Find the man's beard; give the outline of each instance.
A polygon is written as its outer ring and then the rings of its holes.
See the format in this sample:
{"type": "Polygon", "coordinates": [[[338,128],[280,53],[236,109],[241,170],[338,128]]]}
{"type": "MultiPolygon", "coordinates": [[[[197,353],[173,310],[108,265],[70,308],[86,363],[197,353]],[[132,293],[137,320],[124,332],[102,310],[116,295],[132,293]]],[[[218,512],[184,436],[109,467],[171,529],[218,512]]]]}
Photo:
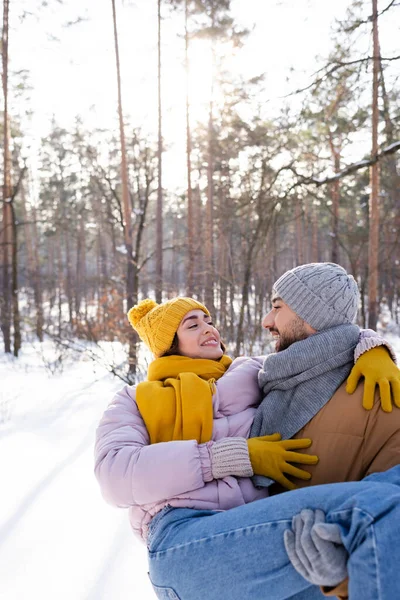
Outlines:
{"type": "Polygon", "coordinates": [[[310,336],[306,329],[306,324],[304,320],[297,316],[287,325],[287,330],[280,332],[276,330],[279,335],[279,339],[276,343],[275,349],[277,353],[287,349],[289,346],[295,342],[303,340],[310,336]]]}

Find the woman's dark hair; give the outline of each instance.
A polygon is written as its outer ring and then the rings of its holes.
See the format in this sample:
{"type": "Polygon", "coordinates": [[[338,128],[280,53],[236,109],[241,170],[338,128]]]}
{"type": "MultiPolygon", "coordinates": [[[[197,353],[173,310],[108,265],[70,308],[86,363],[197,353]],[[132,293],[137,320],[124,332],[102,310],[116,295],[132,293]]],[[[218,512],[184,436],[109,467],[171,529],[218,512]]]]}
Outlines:
{"type": "MultiPolygon", "coordinates": [[[[179,347],[179,342],[177,333],[175,333],[171,346],[161,357],[163,357],[175,355],[179,355],[180,354],[179,347]]],[[[220,346],[225,354],[226,348],[223,342],[221,341],[220,346]]]]}

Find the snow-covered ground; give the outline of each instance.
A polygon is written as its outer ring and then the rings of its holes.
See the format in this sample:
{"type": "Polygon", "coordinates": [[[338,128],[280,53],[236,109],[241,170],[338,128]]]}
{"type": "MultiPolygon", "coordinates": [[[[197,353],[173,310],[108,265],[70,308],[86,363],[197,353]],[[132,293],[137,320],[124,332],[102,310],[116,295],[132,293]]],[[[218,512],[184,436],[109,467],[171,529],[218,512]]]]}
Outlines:
{"type": "Polygon", "coordinates": [[[0,600],[148,600],[156,598],[147,578],[146,548],[131,532],[126,511],[107,506],[102,497],[93,473],[93,450],[95,429],[103,411],[115,391],[124,384],[83,358],[66,366],[64,372],[49,376],[41,358],[32,347],[28,347],[17,362],[0,354],[0,470],[1,476],[0,499],[0,600]]]}
{"type": "MultiPolygon", "coordinates": [[[[67,360],[63,371],[50,375],[42,359],[33,346],[27,346],[18,361],[0,354],[0,468],[1,478],[0,499],[0,600],[150,600],[155,598],[147,576],[146,548],[131,532],[126,511],[110,507],[103,500],[93,473],[93,448],[95,428],[105,407],[115,391],[124,384],[83,357],[72,361],[67,360]]],[[[400,358],[400,338],[393,335],[388,336],[400,358]]],[[[43,354],[48,365],[51,348],[43,354]]]]}

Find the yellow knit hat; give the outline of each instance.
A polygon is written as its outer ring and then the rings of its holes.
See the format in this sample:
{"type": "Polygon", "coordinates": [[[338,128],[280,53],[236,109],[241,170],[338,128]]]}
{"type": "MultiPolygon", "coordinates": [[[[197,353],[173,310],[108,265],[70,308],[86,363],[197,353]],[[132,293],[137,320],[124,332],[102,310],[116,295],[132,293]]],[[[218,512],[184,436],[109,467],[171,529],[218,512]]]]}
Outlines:
{"type": "Polygon", "coordinates": [[[149,348],[156,358],[161,357],[171,347],[174,337],[181,322],[184,316],[192,310],[198,309],[202,310],[205,314],[210,315],[208,309],[202,304],[195,299],[184,297],[177,297],[162,304],[158,304],[153,300],[148,298],[143,300],[129,310],[128,314],[128,318],[133,328],[135,329],[142,340],[149,348]]]}

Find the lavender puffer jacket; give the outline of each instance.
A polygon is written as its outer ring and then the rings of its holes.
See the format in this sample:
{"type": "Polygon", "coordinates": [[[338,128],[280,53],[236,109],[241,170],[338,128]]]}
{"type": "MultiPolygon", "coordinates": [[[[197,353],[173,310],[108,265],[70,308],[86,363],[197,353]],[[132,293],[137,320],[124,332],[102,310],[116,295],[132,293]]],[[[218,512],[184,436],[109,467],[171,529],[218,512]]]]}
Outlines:
{"type": "Polygon", "coordinates": [[[255,410],[261,399],[257,376],[262,364],[262,358],[241,358],[234,360],[224,376],[217,381],[213,402],[213,412],[214,416],[212,441],[199,445],[195,440],[166,442],[150,445],[148,433],[135,401],[135,387],[126,386],[117,393],[103,415],[97,430],[95,452],[95,473],[105,500],[111,504],[129,509],[131,526],[145,541],[149,522],[153,516],[166,505],[200,509],[225,510],[268,496],[267,489],[258,490],[254,487],[250,478],[237,478],[232,476],[217,480],[212,480],[210,449],[214,441],[227,437],[239,436],[247,438],[254,416],[255,410]]]}

